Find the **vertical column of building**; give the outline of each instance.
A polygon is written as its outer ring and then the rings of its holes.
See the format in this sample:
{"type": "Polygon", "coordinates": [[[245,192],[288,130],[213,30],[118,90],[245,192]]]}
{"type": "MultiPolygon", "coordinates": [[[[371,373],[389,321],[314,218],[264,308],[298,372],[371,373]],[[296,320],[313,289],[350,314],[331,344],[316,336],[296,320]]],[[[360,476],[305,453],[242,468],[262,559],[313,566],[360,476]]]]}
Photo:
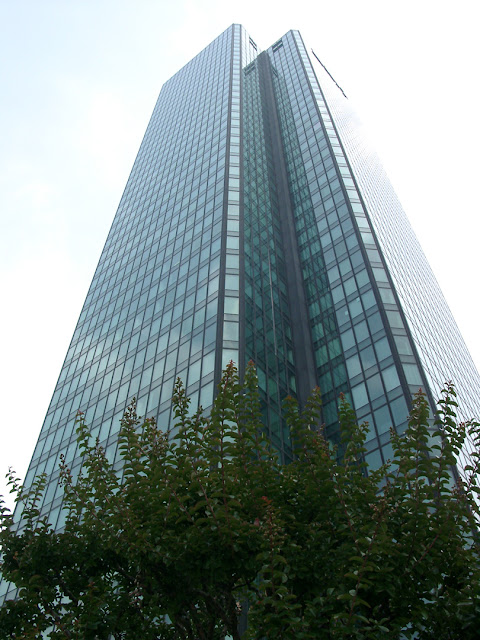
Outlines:
{"type": "Polygon", "coordinates": [[[288,461],[291,456],[289,434],[281,418],[281,406],[285,396],[297,393],[292,337],[292,328],[287,289],[286,262],[287,255],[282,234],[278,188],[273,158],[270,121],[271,115],[265,100],[265,78],[261,62],[266,54],[261,54],[243,68],[243,232],[245,296],[244,300],[245,318],[245,359],[254,361],[257,369],[262,410],[265,428],[272,442],[278,449],[283,460],[288,461]]]}
{"type": "MultiPolygon", "coordinates": [[[[314,196],[309,188],[307,174],[314,161],[305,154],[306,129],[313,129],[313,123],[305,105],[305,97],[298,72],[298,66],[289,48],[289,42],[283,38],[274,44],[269,53],[272,64],[272,76],[282,147],[288,182],[288,188],[293,218],[293,232],[295,236],[295,247],[300,265],[300,281],[296,287],[302,287],[305,293],[306,303],[305,317],[294,327],[294,331],[302,333],[310,332],[312,347],[314,374],[322,392],[323,404],[323,416],[329,437],[335,439],[338,434],[337,406],[339,393],[349,391],[337,322],[330,292],[329,283],[315,219],[314,196]]],[[[324,175],[330,169],[326,162],[322,167],[324,175]]],[[[297,362],[297,367],[306,366],[301,362],[297,362]]]]}
{"type": "MultiPolygon", "coordinates": [[[[281,233],[283,252],[279,263],[286,268],[282,270],[283,280],[283,293],[285,297],[284,309],[288,309],[288,336],[291,341],[291,358],[295,365],[295,389],[300,405],[304,405],[317,383],[312,337],[308,321],[307,299],[303,280],[302,265],[299,255],[295,224],[295,209],[299,201],[293,202],[290,194],[295,193],[295,189],[289,189],[289,172],[287,168],[297,138],[288,141],[286,145],[282,144],[282,131],[279,120],[286,115],[284,110],[279,119],[278,106],[275,98],[274,77],[278,84],[278,75],[267,54],[260,54],[258,61],[260,84],[260,92],[263,108],[263,118],[268,146],[268,156],[271,166],[271,184],[275,183],[275,197],[277,224],[281,233]]],[[[282,103],[282,109],[287,106],[282,103]]],[[[285,143],[287,138],[283,136],[285,143]]]]}
{"type": "Polygon", "coordinates": [[[222,255],[224,262],[223,312],[223,323],[220,328],[222,333],[221,338],[221,346],[217,354],[217,361],[222,370],[230,360],[239,365],[240,327],[240,202],[241,195],[240,182],[241,146],[240,88],[242,27],[235,23],[232,27],[232,52],[229,85],[230,97],[229,101],[228,154],[224,227],[224,248],[222,255]]]}
{"type": "Polygon", "coordinates": [[[361,232],[370,233],[369,240],[375,237],[365,225],[366,220],[358,193],[349,193],[356,187],[345,172],[348,168],[328,113],[318,101],[321,94],[303,44],[297,32],[289,32],[268,51],[277,72],[276,88],[278,105],[283,104],[282,130],[285,141],[298,137],[298,148],[292,147],[290,164],[296,168],[290,171],[295,203],[304,200],[296,218],[298,245],[304,271],[304,282],[307,293],[319,384],[324,398],[326,422],[331,436],[335,435],[337,395],[348,388],[358,417],[369,421],[370,433],[367,445],[369,462],[376,466],[391,454],[389,429],[393,424],[401,431],[406,424],[411,391],[399,358],[395,337],[409,339],[401,325],[401,314],[397,308],[386,309],[382,297],[392,292],[382,256],[376,246],[364,246],[361,232]],[[297,172],[300,165],[304,172],[302,176],[297,172]]]}

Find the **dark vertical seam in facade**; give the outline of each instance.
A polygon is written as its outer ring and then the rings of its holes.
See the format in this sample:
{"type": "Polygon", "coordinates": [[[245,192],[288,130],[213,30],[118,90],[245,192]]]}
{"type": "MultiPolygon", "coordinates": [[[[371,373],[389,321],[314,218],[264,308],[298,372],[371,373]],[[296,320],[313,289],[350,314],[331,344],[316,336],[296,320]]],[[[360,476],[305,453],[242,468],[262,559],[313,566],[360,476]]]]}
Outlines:
{"type": "Polygon", "coordinates": [[[304,405],[313,387],[317,386],[316,370],[313,354],[313,343],[311,333],[298,249],[297,240],[289,191],[287,173],[283,158],[280,128],[276,107],[275,95],[271,75],[271,63],[267,53],[261,53],[258,58],[260,87],[264,98],[263,102],[267,111],[270,128],[269,134],[271,139],[273,160],[278,192],[278,203],[285,256],[288,301],[292,325],[299,327],[308,325],[305,331],[292,331],[292,338],[297,384],[297,395],[301,405],[304,405]]]}
{"type": "Polygon", "coordinates": [[[238,371],[242,380],[245,372],[245,302],[245,257],[244,240],[245,236],[244,223],[244,191],[243,187],[244,173],[244,130],[243,123],[244,91],[243,72],[242,63],[243,37],[243,27],[240,27],[240,57],[239,80],[240,85],[239,112],[240,141],[239,150],[239,182],[240,186],[239,199],[239,328],[238,371]]]}
{"type": "MultiPolygon", "coordinates": [[[[337,384],[335,384],[335,401],[341,392],[351,392],[351,388],[347,377],[345,374],[345,381],[341,387],[337,384]]],[[[334,333],[340,340],[340,332],[335,312],[330,315],[330,321],[334,326],[334,333]]],[[[313,206],[311,202],[310,191],[307,186],[311,207],[312,205],[312,213],[313,225],[315,225],[315,229],[312,228],[312,234],[317,230],[315,216],[314,218],[313,206]]],[[[321,378],[318,372],[319,368],[316,361],[314,361],[315,373],[315,378],[320,382],[321,378]]],[[[307,321],[309,322],[308,326],[310,330],[310,310],[307,304],[307,321]]],[[[327,284],[329,296],[330,294],[330,288],[325,274],[325,284],[327,284]]],[[[345,358],[342,352],[343,365],[345,366],[345,358]]],[[[296,221],[295,218],[293,222],[296,230],[296,221]]],[[[306,282],[302,274],[302,276],[302,283],[306,282]]],[[[333,401],[334,397],[330,397],[329,402],[333,401]]],[[[299,260],[301,257],[300,252],[298,252],[299,260]]],[[[323,392],[322,388],[320,383],[320,391],[323,392]]],[[[301,266],[300,268],[302,273],[303,266],[301,266]]],[[[318,231],[317,236],[320,243],[318,231]]],[[[324,321],[323,314],[322,316],[322,322],[324,321]]],[[[288,39],[288,34],[284,37],[288,39]]],[[[283,154],[282,154],[282,161],[284,156],[283,154]]],[[[303,165],[303,157],[302,159],[302,167],[303,165]]],[[[298,239],[298,235],[294,237],[298,239]]],[[[323,259],[323,251],[322,253],[322,261],[323,259]]],[[[298,55],[298,50],[296,48],[297,53],[298,55]]],[[[330,372],[332,372],[330,366],[330,372]]]]}
{"type": "Polygon", "coordinates": [[[213,398],[215,399],[222,374],[223,342],[223,329],[224,309],[226,266],[226,249],[228,206],[228,191],[229,169],[231,126],[232,90],[235,41],[235,25],[230,26],[231,38],[231,43],[230,47],[231,55],[229,78],[229,91],[227,117],[227,129],[226,136],[224,185],[223,190],[224,195],[223,202],[222,221],[221,242],[220,265],[218,294],[217,315],[215,363],[214,374],[214,393],[213,398]]]}

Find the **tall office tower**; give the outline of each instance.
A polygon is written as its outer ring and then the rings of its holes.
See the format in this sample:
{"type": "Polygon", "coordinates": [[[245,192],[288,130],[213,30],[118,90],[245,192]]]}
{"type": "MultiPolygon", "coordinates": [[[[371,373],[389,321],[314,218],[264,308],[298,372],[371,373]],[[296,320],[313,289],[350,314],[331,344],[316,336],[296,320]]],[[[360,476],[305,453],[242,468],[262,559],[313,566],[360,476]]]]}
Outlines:
{"type": "Polygon", "coordinates": [[[240,25],[233,25],[164,84],[116,214],[75,331],[26,478],[27,485],[43,471],[49,478],[42,508],[54,526],[62,527],[62,493],[57,481],[60,453],[76,475],[81,465],[74,429],[76,409],[84,410],[94,438],[98,436],[111,460],[116,460],[119,422],[127,402],[136,395],[140,414],[154,415],[164,429],[171,423],[171,392],[175,378],[181,376],[194,405],[211,406],[223,366],[231,359],[242,369],[251,358],[257,367],[265,427],[285,462],[290,459],[289,439],[281,418],[282,399],[291,393],[303,401],[317,383],[323,395],[323,416],[330,439],[338,438],[337,399],[342,391],[350,396],[359,418],[370,422],[367,462],[377,466],[390,455],[389,430],[393,424],[400,433],[405,426],[413,392],[426,388],[431,402],[446,378],[455,380],[465,410],[479,417],[480,379],[397,199],[374,158],[360,143],[344,97],[317,61],[310,59],[299,33],[292,30],[263,53],[240,25]]]}

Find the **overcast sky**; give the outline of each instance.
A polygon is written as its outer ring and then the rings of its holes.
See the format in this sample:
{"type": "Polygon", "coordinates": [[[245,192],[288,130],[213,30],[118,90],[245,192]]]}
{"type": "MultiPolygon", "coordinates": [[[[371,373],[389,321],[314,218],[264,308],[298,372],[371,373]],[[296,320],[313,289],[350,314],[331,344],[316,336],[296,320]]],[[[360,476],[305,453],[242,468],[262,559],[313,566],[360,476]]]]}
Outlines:
{"type": "Polygon", "coordinates": [[[480,210],[477,188],[480,140],[478,79],[478,18],[475,1],[412,0],[310,1],[142,0],[56,0],[0,0],[0,186],[2,311],[0,315],[2,341],[0,479],[11,464],[23,478],[93,273],[161,85],[174,73],[233,22],[241,22],[261,48],[266,48],[290,29],[296,27],[342,87],[365,124],[438,279],[478,368],[480,361],[478,274],[480,210]]]}

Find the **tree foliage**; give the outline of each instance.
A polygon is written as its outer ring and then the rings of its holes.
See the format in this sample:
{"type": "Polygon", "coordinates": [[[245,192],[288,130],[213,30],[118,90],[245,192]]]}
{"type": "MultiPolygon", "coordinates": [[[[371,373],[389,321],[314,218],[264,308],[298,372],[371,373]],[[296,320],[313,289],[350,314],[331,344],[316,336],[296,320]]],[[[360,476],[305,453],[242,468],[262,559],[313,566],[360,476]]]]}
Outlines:
{"type": "Polygon", "coordinates": [[[478,445],[479,424],[455,424],[455,391],[449,384],[444,391],[435,428],[429,426],[428,404],[422,393],[417,394],[407,430],[401,437],[392,432],[394,459],[379,469],[368,470],[364,458],[368,425],[357,426],[354,413],[345,400],[340,400],[341,453],[329,445],[319,427],[321,398],[315,390],[302,413],[290,397],[284,410],[295,454],[294,462],[282,467],[275,451],[263,435],[254,367],[249,365],[242,386],[232,363],[226,368],[211,415],[192,414],[182,383],[177,381],[173,400],[178,437],[170,440],[151,419],[138,418],[133,403],[123,417],[119,439],[122,469],[112,466],[98,442],[91,443],[83,415],[78,416],[78,436],[84,459],[81,475],[74,481],[66,464],[61,466],[66,526],[58,533],[38,514],[46,478],[39,477],[29,491],[11,479],[23,509],[20,529],[7,509],[1,510],[2,575],[19,587],[18,597],[0,608],[0,638],[40,638],[46,630],[49,638],[147,640],[241,638],[237,623],[248,607],[248,628],[241,637],[245,639],[398,638],[476,638],[480,619],[480,574],[477,532],[478,453],[467,471],[468,479],[452,480],[451,468],[468,432],[478,445]]]}

